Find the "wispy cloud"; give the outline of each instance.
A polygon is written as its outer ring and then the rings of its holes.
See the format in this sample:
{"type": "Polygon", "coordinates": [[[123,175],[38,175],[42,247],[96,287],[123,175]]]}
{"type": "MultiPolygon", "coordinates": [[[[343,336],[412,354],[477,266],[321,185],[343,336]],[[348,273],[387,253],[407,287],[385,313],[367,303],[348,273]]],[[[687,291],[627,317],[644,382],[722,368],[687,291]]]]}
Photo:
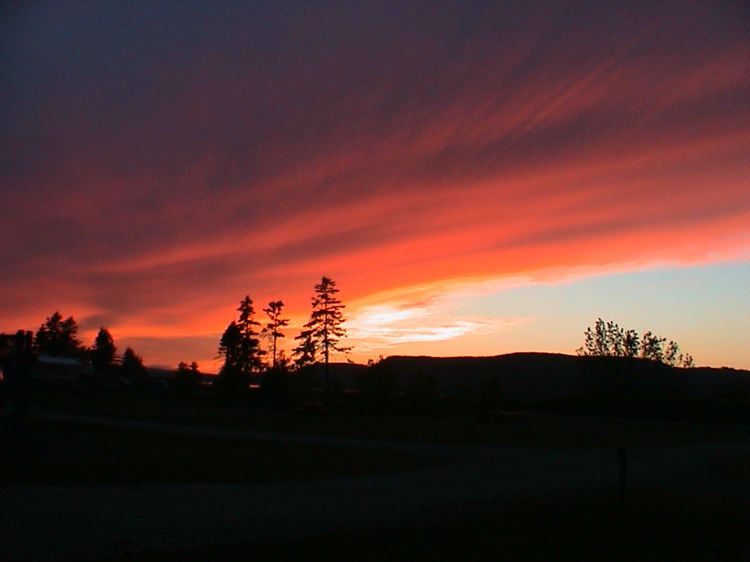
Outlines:
{"type": "MultiPolygon", "coordinates": [[[[366,353],[376,350],[392,350],[398,346],[416,343],[448,341],[467,336],[474,336],[490,334],[514,327],[530,320],[526,318],[490,318],[457,316],[457,305],[461,303],[460,293],[447,291],[439,294],[434,287],[429,298],[410,302],[402,300],[366,305],[357,308],[352,319],[346,324],[350,340],[355,343],[359,353],[366,353]]],[[[423,291],[427,289],[421,288],[414,290],[423,291]]]]}

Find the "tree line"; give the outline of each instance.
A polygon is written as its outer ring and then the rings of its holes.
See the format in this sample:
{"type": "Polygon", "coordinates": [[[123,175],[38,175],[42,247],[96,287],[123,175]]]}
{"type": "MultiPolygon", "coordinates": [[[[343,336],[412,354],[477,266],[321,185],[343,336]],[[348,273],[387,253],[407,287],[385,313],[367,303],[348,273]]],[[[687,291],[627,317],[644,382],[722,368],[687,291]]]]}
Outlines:
{"type": "Polygon", "coordinates": [[[295,339],[298,343],[292,352],[291,361],[279,347],[279,339],[286,337],[284,330],[289,325],[289,319],[284,317],[282,300],[271,301],[263,310],[267,318],[263,325],[255,319],[255,310],[253,301],[248,294],[242,299],[237,310],[237,318],[231,321],[221,336],[217,355],[224,360],[219,373],[221,385],[228,389],[235,390],[245,385],[249,377],[265,372],[272,376],[292,370],[300,370],[322,359],[325,367],[325,387],[329,386],[330,379],[329,370],[330,355],[335,352],[347,353],[352,349],[341,344],[341,340],[346,337],[343,310],[345,306],[338,297],[339,290],[334,279],[324,276],[314,287],[310,318],[295,339]],[[264,349],[260,342],[264,339],[268,342],[269,350],[264,349]],[[270,352],[270,362],[263,359],[270,352]]]}
{"type": "MultiPolygon", "coordinates": [[[[219,374],[225,386],[234,387],[244,385],[247,377],[266,372],[280,373],[302,369],[321,360],[325,364],[326,382],[329,378],[329,363],[331,354],[335,352],[348,353],[351,348],[342,345],[341,340],[346,337],[343,310],[345,306],[338,297],[339,290],[334,279],[324,276],[314,287],[310,318],[295,339],[298,343],[294,349],[290,361],[278,343],[286,336],[284,330],[290,322],[283,314],[283,300],[272,300],[263,310],[267,318],[263,325],[255,319],[254,304],[249,295],[244,297],[237,309],[238,317],[230,322],[219,340],[218,356],[224,360],[219,374]],[[268,350],[261,345],[262,340],[268,341],[268,350]]],[[[97,372],[106,372],[116,368],[133,378],[146,373],[142,357],[128,345],[122,356],[118,356],[114,339],[108,328],[100,327],[91,347],[84,346],[78,338],[79,326],[72,316],[65,318],[57,311],[44,321],[34,335],[34,348],[37,353],[53,357],[74,357],[90,362],[97,372]]],[[[200,373],[199,365],[194,361],[190,364],[181,361],[177,367],[178,379],[195,381],[200,373]]]]}
{"type": "MultiPolygon", "coordinates": [[[[342,341],[346,336],[344,311],[345,306],[338,297],[339,290],[334,279],[323,276],[314,288],[309,319],[295,337],[296,343],[289,358],[281,348],[280,340],[286,337],[285,331],[290,321],[284,315],[284,301],[272,300],[261,311],[266,315],[263,324],[257,320],[253,301],[248,294],[241,301],[237,309],[237,318],[232,320],[221,335],[218,347],[218,357],[224,359],[218,375],[220,385],[229,390],[239,390],[247,385],[252,376],[262,374],[272,377],[292,371],[300,371],[319,362],[324,364],[325,388],[330,384],[329,359],[334,352],[348,353],[352,348],[342,345],[342,341]]],[[[118,356],[114,338],[107,328],[101,327],[90,347],[83,346],[78,337],[79,327],[73,317],[64,318],[58,310],[44,321],[34,335],[35,352],[49,356],[74,357],[89,361],[97,372],[117,371],[133,379],[141,379],[146,375],[142,357],[128,346],[122,355],[118,356]]],[[[669,366],[687,368],[694,366],[694,358],[688,353],[683,353],[677,343],[648,331],[641,335],[634,330],[621,328],[617,323],[600,319],[584,331],[584,345],[577,350],[578,355],[585,357],[613,357],[649,360],[669,366]]],[[[194,361],[190,364],[181,361],[177,367],[178,382],[196,382],[200,374],[199,365],[194,361]]]]}
{"type": "Polygon", "coordinates": [[[101,327],[90,347],[85,346],[78,338],[79,326],[73,317],[64,318],[57,310],[42,323],[34,335],[34,348],[37,353],[53,357],[75,357],[84,361],[89,360],[97,372],[104,372],[109,371],[117,367],[123,373],[132,378],[139,378],[145,374],[145,368],[142,357],[129,346],[125,350],[122,356],[118,356],[113,336],[107,328],[101,327]]]}
{"type": "Polygon", "coordinates": [[[654,361],[674,367],[690,368],[694,366],[694,358],[688,353],[682,353],[678,344],[674,341],[656,335],[649,331],[640,336],[635,330],[622,328],[616,323],[598,318],[593,327],[588,327],[584,333],[584,345],[577,350],[578,356],[591,357],[620,357],[637,358],[654,361]]]}

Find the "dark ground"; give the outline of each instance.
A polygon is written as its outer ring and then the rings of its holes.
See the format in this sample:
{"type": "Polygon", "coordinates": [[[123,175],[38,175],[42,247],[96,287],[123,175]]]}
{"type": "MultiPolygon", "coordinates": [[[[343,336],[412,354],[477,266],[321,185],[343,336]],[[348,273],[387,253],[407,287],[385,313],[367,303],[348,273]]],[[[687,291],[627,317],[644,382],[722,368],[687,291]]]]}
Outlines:
{"type": "MultiPolygon", "coordinates": [[[[748,485],[750,481],[750,454],[741,451],[748,440],[747,429],[556,416],[508,416],[490,421],[364,416],[337,413],[322,417],[295,412],[276,413],[210,405],[203,411],[193,411],[190,403],[171,402],[169,397],[145,396],[136,400],[115,396],[111,412],[120,415],[129,407],[130,419],[146,418],[216,427],[250,427],[307,435],[388,439],[405,442],[501,444],[502,458],[517,458],[508,446],[539,452],[557,465],[551,446],[578,456],[608,459],[618,445],[632,448],[633,476],[624,502],[619,498],[614,460],[609,484],[596,483],[575,492],[553,491],[540,479],[540,493],[428,504],[422,517],[386,518],[344,526],[330,525],[327,530],[294,538],[224,542],[205,537],[203,546],[157,547],[131,542],[119,543],[87,559],[143,561],[266,560],[314,559],[339,560],[682,560],[750,560],[748,485]],[[682,453],[718,446],[731,453],[736,443],[736,454],[712,457],[692,473],[690,461],[672,459],[671,446],[681,446],[682,453]],[[681,485],[663,487],[684,469],[691,473],[681,485]]],[[[258,483],[292,481],[313,484],[323,479],[371,478],[445,468],[453,461],[430,454],[357,449],[310,444],[224,439],[170,434],[85,423],[55,422],[31,419],[26,437],[20,442],[6,431],[1,432],[0,494],[18,490],[102,487],[101,497],[128,497],[190,483],[258,483]]],[[[108,406],[96,396],[71,404],[74,411],[108,406]]],[[[58,560],[76,559],[74,555],[59,555],[58,560]]],[[[34,514],[34,506],[26,506],[27,515],[34,514]]],[[[325,494],[320,501],[337,500],[325,494]]]]}
{"type": "Polygon", "coordinates": [[[3,461],[0,465],[0,486],[82,486],[182,484],[194,482],[239,482],[329,478],[404,471],[427,465],[430,461],[407,454],[384,455],[366,451],[298,444],[293,445],[260,441],[244,441],[220,440],[197,436],[167,434],[120,427],[31,419],[24,437],[20,440],[8,430],[6,420],[0,419],[0,448],[3,452],[3,461]]]}
{"type": "Polygon", "coordinates": [[[461,560],[548,561],[553,560],[606,561],[744,561],[750,558],[750,540],[747,533],[750,516],[746,505],[727,501],[699,499],[650,490],[641,490],[629,498],[627,506],[619,506],[610,494],[581,497],[536,498],[520,501],[498,503],[488,511],[485,506],[477,515],[469,508],[439,514],[427,523],[398,526],[382,525],[355,532],[333,533],[299,541],[276,541],[266,544],[217,545],[184,550],[154,550],[137,553],[127,552],[103,560],[157,561],[252,560],[281,561],[304,559],[336,561],[420,561],[461,560]]]}

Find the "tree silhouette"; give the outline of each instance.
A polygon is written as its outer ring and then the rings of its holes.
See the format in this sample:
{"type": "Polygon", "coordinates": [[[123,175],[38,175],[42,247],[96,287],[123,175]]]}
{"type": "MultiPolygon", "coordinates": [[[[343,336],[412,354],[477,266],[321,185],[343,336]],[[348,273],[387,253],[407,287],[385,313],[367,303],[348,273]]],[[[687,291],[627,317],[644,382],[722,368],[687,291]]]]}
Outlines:
{"type": "Polygon", "coordinates": [[[335,351],[347,353],[351,348],[339,345],[340,339],[346,337],[346,332],[342,325],[345,321],[342,310],[346,307],[336,296],[339,291],[334,280],[324,276],[318,284],[314,286],[315,295],[312,299],[312,310],[310,320],[304,325],[304,329],[297,338],[302,340],[303,344],[294,351],[299,351],[298,356],[310,355],[310,351],[319,351],[323,355],[325,366],[325,385],[327,391],[330,385],[329,366],[330,354],[335,351]]]}
{"type": "Polygon", "coordinates": [[[94,341],[94,344],[91,350],[91,360],[94,367],[97,371],[103,371],[108,369],[113,365],[116,352],[116,347],[112,336],[108,329],[101,327],[94,341]]]}
{"type": "Polygon", "coordinates": [[[242,343],[241,345],[242,336],[236,321],[231,321],[222,335],[219,345],[219,356],[224,358],[224,364],[222,368],[222,373],[230,370],[232,371],[241,372],[242,358],[242,343]]]}
{"type": "Polygon", "coordinates": [[[596,322],[593,329],[588,326],[584,333],[584,346],[578,350],[579,355],[590,356],[610,356],[609,345],[610,338],[607,332],[607,325],[600,317],[596,322]]]}
{"type": "Polygon", "coordinates": [[[678,358],[679,350],[679,346],[674,340],[670,340],[664,349],[663,360],[665,364],[672,366],[676,366],[678,358]]]}
{"type": "Polygon", "coordinates": [[[261,324],[253,319],[255,313],[252,299],[247,295],[241,302],[237,310],[239,313],[238,319],[236,324],[240,334],[240,350],[239,365],[240,369],[243,374],[248,374],[259,371],[262,367],[262,363],[261,356],[266,353],[260,348],[259,334],[255,329],[261,324]]]}
{"type": "Polygon", "coordinates": [[[122,358],[121,363],[122,373],[137,382],[143,382],[145,378],[146,370],[141,356],[136,353],[132,348],[128,346],[125,351],[122,358]]]}
{"type": "Polygon", "coordinates": [[[640,357],[643,359],[648,359],[659,362],[664,362],[664,351],[662,347],[667,338],[665,338],[654,335],[650,330],[649,332],[644,333],[641,339],[641,344],[640,357]]]}
{"type": "Polygon", "coordinates": [[[640,346],[640,339],[638,333],[634,330],[630,329],[625,331],[623,344],[624,346],[624,352],[626,357],[636,357],[640,346]]]}
{"type": "Polygon", "coordinates": [[[695,366],[694,359],[691,354],[687,353],[680,353],[678,357],[677,363],[679,367],[684,368],[692,368],[695,366]]]}
{"type": "Polygon", "coordinates": [[[634,330],[623,330],[614,322],[610,321],[606,322],[599,317],[593,327],[588,327],[584,333],[584,346],[576,350],[578,354],[585,357],[636,357],[661,363],[671,366],[691,367],[695,364],[691,355],[679,353],[679,346],[676,342],[671,340],[664,346],[667,340],[648,331],[641,336],[634,330]]]}
{"type": "Polygon", "coordinates": [[[239,314],[237,320],[230,323],[225,330],[219,342],[219,357],[224,357],[224,364],[220,372],[225,390],[232,392],[240,389],[244,378],[261,369],[262,365],[261,356],[265,353],[258,344],[260,343],[256,329],[259,324],[254,318],[254,310],[252,301],[248,295],[241,302],[237,310],[239,314]]]}
{"type": "Polygon", "coordinates": [[[289,320],[281,317],[282,311],[284,304],[281,300],[269,302],[268,307],[263,309],[270,321],[265,325],[261,333],[272,340],[272,368],[277,369],[277,339],[285,337],[281,330],[288,325],[289,320]]]}
{"type": "Polygon", "coordinates": [[[294,339],[300,340],[300,344],[293,350],[294,364],[298,370],[303,368],[316,362],[317,352],[315,343],[312,338],[312,330],[304,330],[294,339]]]}
{"type": "Polygon", "coordinates": [[[55,312],[52,316],[48,317],[35,334],[35,343],[37,348],[40,353],[56,356],[72,356],[77,354],[80,350],[80,343],[77,339],[78,325],[71,315],[65,321],[59,312],[55,312]]]}
{"type": "Polygon", "coordinates": [[[177,368],[176,381],[177,385],[185,388],[189,388],[194,386],[198,383],[200,374],[198,364],[194,361],[189,365],[185,362],[180,362],[177,368]]]}

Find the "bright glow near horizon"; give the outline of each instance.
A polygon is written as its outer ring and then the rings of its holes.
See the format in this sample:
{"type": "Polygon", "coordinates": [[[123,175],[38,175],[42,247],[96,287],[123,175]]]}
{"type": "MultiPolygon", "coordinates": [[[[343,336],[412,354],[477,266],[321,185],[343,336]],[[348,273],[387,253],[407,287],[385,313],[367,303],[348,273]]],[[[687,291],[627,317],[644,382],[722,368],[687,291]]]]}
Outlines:
{"type": "MultiPolygon", "coordinates": [[[[456,286],[425,300],[421,294],[411,310],[407,302],[400,301],[396,310],[409,312],[388,317],[388,323],[375,322],[377,329],[366,334],[390,354],[469,355],[496,354],[518,351],[546,351],[573,353],[582,343],[584,329],[600,317],[618,322],[622,327],[635,329],[641,333],[650,330],[676,341],[702,365],[750,367],[750,349],[746,344],[750,302],[745,297],[746,287],[750,286],[750,264],[742,262],[688,267],[655,267],[634,271],[601,273],[588,276],[570,275],[556,279],[544,274],[539,280],[515,281],[511,283],[484,281],[456,286]],[[417,337],[435,325],[451,327],[456,330],[447,337],[423,338],[417,337]],[[430,341],[441,342],[437,345],[425,344],[430,341]]],[[[365,312],[388,309],[387,304],[365,308],[365,312]]]]}
{"type": "MultiPolygon", "coordinates": [[[[619,272],[603,271],[593,274],[549,272],[528,279],[463,281],[451,284],[413,287],[372,297],[362,302],[347,302],[348,345],[354,346],[350,359],[361,362],[383,355],[491,355],[521,351],[546,351],[572,354],[583,343],[583,330],[599,317],[618,322],[623,328],[632,328],[642,333],[648,330],[674,340],[695,357],[698,365],[750,368],[750,350],[746,344],[747,320],[750,316],[750,303],[745,297],[746,287],[750,285],[750,263],[738,262],[686,267],[665,266],[619,272]]],[[[216,345],[220,332],[186,337],[124,338],[139,348],[155,354],[170,348],[188,347],[206,370],[217,370],[216,345]]],[[[302,312],[292,323],[282,344],[288,351],[299,328],[307,320],[302,312]]]]}

